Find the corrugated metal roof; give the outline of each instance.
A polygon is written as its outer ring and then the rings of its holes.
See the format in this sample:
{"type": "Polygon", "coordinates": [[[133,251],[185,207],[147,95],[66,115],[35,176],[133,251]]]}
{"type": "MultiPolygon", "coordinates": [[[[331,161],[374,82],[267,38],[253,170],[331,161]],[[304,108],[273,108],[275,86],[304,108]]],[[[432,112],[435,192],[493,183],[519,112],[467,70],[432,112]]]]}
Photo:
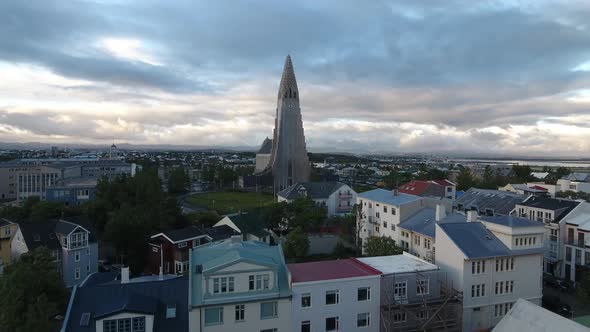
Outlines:
{"type": "Polygon", "coordinates": [[[511,250],[498,239],[491,231],[487,230],[483,224],[479,222],[461,222],[459,223],[442,223],[439,226],[463,253],[467,259],[473,259],[503,256],[508,256],[512,254],[511,250]]]}
{"type": "Polygon", "coordinates": [[[423,199],[418,196],[401,193],[394,195],[393,191],[382,189],[376,189],[368,191],[358,194],[359,195],[356,197],[394,206],[398,206],[412,202],[417,201],[423,199]]]}

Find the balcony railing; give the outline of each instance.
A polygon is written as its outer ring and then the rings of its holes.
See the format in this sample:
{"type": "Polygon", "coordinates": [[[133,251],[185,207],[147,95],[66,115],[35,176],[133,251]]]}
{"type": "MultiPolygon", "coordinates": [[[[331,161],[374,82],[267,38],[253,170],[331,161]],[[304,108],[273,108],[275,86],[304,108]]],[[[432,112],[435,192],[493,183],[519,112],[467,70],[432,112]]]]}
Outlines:
{"type": "Polygon", "coordinates": [[[568,239],[564,242],[568,245],[574,246],[576,247],[585,248],[585,244],[583,240],[579,240],[575,241],[572,239],[568,239]]]}

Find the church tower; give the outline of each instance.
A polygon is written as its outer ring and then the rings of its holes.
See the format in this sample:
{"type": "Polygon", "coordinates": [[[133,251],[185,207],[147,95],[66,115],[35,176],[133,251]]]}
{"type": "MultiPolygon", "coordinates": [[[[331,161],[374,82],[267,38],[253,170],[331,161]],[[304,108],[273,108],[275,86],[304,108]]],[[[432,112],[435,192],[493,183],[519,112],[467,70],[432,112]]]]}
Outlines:
{"type": "Polygon", "coordinates": [[[273,135],[271,155],[269,165],[271,167],[274,180],[274,191],[278,192],[298,182],[308,182],[310,178],[310,174],[311,170],[306,148],[304,132],[299,101],[299,93],[292,63],[290,55],[288,55],[285,62],[279,88],[274,130],[273,135]]]}

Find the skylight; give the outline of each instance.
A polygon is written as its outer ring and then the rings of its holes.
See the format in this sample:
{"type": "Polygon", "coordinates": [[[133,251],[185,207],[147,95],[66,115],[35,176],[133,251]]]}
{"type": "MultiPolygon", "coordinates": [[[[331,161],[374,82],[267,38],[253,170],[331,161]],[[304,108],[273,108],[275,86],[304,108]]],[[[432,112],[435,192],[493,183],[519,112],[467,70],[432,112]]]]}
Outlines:
{"type": "Polygon", "coordinates": [[[166,310],[166,318],[175,318],[176,316],[176,305],[174,304],[168,304],[166,310]]]}

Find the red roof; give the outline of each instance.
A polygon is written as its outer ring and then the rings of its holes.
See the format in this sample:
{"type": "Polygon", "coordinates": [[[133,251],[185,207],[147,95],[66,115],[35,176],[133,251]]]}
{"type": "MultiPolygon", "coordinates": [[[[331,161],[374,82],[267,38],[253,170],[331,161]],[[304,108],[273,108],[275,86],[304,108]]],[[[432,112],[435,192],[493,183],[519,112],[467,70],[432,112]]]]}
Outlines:
{"type": "Polygon", "coordinates": [[[543,191],[548,191],[547,188],[546,188],[539,186],[536,185],[531,187],[530,188],[543,191]]]}
{"type": "Polygon", "coordinates": [[[418,196],[422,195],[432,183],[426,181],[414,180],[412,181],[407,183],[400,186],[399,187],[399,192],[418,196]]]}
{"type": "Polygon", "coordinates": [[[432,182],[436,183],[442,186],[454,186],[456,185],[448,180],[444,179],[442,180],[432,180],[432,182]]]}
{"type": "Polygon", "coordinates": [[[350,278],[377,275],[381,274],[381,272],[353,258],[345,259],[304,263],[288,264],[287,266],[292,276],[293,283],[302,282],[321,281],[326,280],[350,278]]]}

